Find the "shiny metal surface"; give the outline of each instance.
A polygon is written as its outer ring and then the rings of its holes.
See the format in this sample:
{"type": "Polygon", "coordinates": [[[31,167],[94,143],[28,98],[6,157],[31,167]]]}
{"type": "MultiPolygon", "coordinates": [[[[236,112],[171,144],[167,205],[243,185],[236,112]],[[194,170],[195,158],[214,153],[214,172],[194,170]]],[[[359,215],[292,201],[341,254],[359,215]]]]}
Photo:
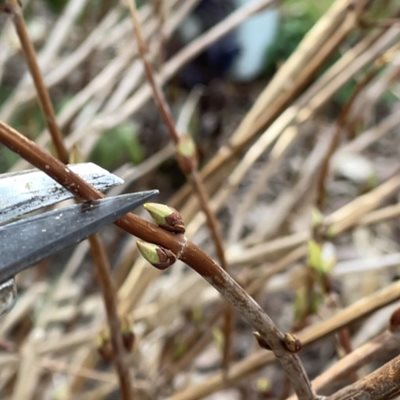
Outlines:
{"type": "Polygon", "coordinates": [[[17,289],[15,280],[16,279],[12,278],[0,283],[0,316],[6,313],[11,310],[15,303],[17,298],[17,289]]]}
{"type": "Polygon", "coordinates": [[[99,230],[102,226],[112,223],[126,213],[131,211],[157,194],[158,190],[154,190],[117,196],[95,201],[83,203],[48,212],[0,227],[0,283],[14,276],[18,273],[46,257],[80,241],[99,230]]]}
{"type": "MultiPolygon", "coordinates": [[[[19,216],[73,197],[71,193],[43,172],[36,169],[19,172],[0,175],[0,225],[19,216]]],[[[93,163],[69,164],[69,168],[98,189],[103,192],[112,187],[123,183],[122,179],[93,163]]]]}

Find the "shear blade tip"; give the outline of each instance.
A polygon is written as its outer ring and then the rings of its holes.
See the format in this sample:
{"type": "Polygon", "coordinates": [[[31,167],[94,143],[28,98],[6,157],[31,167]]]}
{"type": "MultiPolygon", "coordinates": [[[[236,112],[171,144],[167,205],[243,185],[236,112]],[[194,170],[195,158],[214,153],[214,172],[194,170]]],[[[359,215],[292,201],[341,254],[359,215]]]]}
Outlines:
{"type": "Polygon", "coordinates": [[[116,209],[132,210],[148,201],[150,199],[159,194],[159,190],[147,190],[149,191],[135,192],[137,193],[126,194],[114,197],[110,197],[109,200],[114,203],[116,209]]]}

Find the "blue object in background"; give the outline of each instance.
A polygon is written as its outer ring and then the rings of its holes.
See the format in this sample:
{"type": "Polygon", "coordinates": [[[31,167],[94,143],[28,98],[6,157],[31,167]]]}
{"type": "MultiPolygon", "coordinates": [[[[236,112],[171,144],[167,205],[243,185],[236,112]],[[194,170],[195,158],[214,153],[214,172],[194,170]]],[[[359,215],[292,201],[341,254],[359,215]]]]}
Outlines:
{"type": "MultiPolygon", "coordinates": [[[[267,49],[274,39],[278,28],[279,13],[277,9],[267,9],[240,25],[238,29],[232,31],[210,46],[191,63],[184,68],[179,75],[180,80],[183,85],[189,88],[199,84],[206,84],[214,79],[227,78],[237,81],[250,81],[258,77],[262,70],[265,63],[267,49]]],[[[254,0],[202,0],[193,11],[182,26],[179,33],[181,39],[185,44],[217,24],[238,8],[254,0]]]]}
{"type": "MultiPolygon", "coordinates": [[[[236,37],[237,45],[240,49],[240,56],[234,59],[230,71],[233,79],[240,81],[249,81],[257,78],[262,71],[266,61],[266,52],[268,48],[273,42],[277,34],[279,22],[279,13],[277,8],[272,8],[264,11],[244,22],[236,31],[236,37]]],[[[244,6],[249,0],[235,0],[236,7],[244,6]]]]}
{"type": "MultiPolygon", "coordinates": [[[[228,72],[233,64],[234,59],[240,54],[240,49],[236,37],[236,31],[229,33],[216,42],[211,45],[183,69],[179,74],[179,79],[183,86],[190,88],[200,84],[206,84],[214,79],[226,77],[228,72]]],[[[181,45],[187,44],[222,20],[234,10],[234,2],[231,0],[219,1],[221,0],[201,0],[180,28],[178,34],[181,45]]]]}

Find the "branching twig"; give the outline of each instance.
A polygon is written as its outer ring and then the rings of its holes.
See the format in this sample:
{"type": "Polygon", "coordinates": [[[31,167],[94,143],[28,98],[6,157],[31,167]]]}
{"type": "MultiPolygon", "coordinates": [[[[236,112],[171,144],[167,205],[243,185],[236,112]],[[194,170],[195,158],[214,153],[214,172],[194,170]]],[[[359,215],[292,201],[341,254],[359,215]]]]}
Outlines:
{"type": "MultiPolygon", "coordinates": [[[[128,232],[146,241],[160,245],[170,250],[217,289],[229,303],[235,307],[255,330],[259,332],[276,356],[287,374],[300,400],[316,399],[309,381],[298,355],[288,351],[282,342],[285,336],[275,325],[271,319],[251,297],[217,264],[205,253],[193,243],[189,242],[181,235],[175,235],[144,220],[133,214],[128,214],[115,223],[128,232]]],[[[101,193],[87,183],[62,163],[46,152],[34,143],[6,124],[0,121],[0,142],[20,155],[36,167],[42,170],[78,197],[88,200],[94,200],[103,197],[101,193]]]]}

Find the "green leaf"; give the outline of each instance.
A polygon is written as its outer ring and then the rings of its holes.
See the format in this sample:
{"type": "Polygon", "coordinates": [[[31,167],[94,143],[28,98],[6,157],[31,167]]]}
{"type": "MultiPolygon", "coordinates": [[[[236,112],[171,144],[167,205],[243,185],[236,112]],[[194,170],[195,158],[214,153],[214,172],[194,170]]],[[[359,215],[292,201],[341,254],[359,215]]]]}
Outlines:
{"type": "Polygon", "coordinates": [[[144,151],[138,138],[136,125],[132,123],[126,123],[106,132],[102,136],[98,141],[90,156],[90,160],[109,170],[113,170],[123,163],[129,161],[136,165],[140,163],[144,158],[144,151]]]}

